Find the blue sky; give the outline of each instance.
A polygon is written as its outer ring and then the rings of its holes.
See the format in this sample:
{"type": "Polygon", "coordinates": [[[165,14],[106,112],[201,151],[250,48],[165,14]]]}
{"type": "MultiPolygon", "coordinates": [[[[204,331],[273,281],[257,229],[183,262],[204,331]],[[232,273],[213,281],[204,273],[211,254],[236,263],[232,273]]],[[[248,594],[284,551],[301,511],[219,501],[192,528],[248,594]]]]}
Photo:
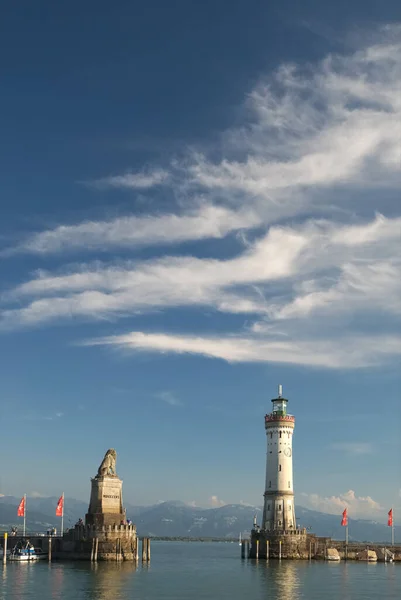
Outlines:
{"type": "Polygon", "coordinates": [[[401,12],[398,2],[344,2],[246,1],[152,2],[71,2],[62,7],[49,2],[23,2],[5,9],[0,28],[3,62],[1,98],[0,338],[3,352],[0,367],[2,449],[8,460],[1,474],[0,491],[5,494],[40,493],[88,498],[90,481],[106,449],[115,446],[126,499],[139,505],[175,498],[206,507],[235,502],[262,503],[265,455],[264,417],[281,382],[297,420],[294,440],[295,492],[299,504],[335,513],[347,504],[351,515],[382,518],[390,506],[400,506],[400,233],[401,12]]]}

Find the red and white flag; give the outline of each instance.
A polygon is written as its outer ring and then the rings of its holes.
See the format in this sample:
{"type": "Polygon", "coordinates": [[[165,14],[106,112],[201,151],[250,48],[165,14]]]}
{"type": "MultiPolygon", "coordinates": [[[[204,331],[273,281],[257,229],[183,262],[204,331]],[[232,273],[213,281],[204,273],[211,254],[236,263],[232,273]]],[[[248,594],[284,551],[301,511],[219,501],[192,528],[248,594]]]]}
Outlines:
{"type": "Polygon", "coordinates": [[[393,525],[393,509],[390,509],[389,513],[388,511],[388,523],[387,523],[389,527],[392,527],[393,525]]]}
{"type": "Polygon", "coordinates": [[[17,516],[22,517],[26,516],[25,515],[25,495],[21,500],[20,504],[18,506],[17,512],[17,516]]]}
{"type": "Polygon", "coordinates": [[[56,511],[56,516],[62,517],[63,516],[64,502],[64,495],[62,495],[59,499],[57,504],[56,511]]]}
{"type": "Polygon", "coordinates": [[[348,526],[348,520],[347,509],[346,507],[342,514],[342,517],[341,526],[348,526]]]}

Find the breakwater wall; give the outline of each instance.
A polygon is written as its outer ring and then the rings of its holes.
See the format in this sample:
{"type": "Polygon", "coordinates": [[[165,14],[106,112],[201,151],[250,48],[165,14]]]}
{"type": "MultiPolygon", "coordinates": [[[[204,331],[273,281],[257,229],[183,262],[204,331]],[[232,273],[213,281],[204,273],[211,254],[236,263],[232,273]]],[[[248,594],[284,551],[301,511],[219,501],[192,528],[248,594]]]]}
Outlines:
{"type": "Polygon", "coordinates": [[[241,550],[241,556],[253,559],[284,559],[305,560],[309,559],[320,560],[372,560],[401,562],[401,545],[359,542],[346,543],[345,541],[334,540],[329,537],[318,537],[304,530],[274,531],[252,530],[250,542],[244,541],[241,550]]]}

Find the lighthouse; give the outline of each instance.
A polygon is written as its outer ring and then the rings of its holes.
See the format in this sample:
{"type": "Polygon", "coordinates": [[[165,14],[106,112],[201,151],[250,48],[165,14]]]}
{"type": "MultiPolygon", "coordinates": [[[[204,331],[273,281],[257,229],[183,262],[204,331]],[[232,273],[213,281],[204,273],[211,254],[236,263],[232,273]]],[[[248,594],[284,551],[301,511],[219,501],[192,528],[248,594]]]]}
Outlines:
{"type": "Polygon", "coordinates": [[[282,385],[278,385],[278,396],[272,400],[272,411],[265,415],[265,427],[267,443],[266,467],[263,516],[260,526],[255,523],[252,529],[248,556],[252,559],[269,558],[288,559],[306,559],[311,556],[312,543],[315,544],[317,538],[312,534],[308,534],[305,527],[297,527],[295,513],[292,456],[292,441],[295,423],[295,418],[287,412],[288,399],[283,397],[282,385]]]}
{"type": "Polygon", "coordinates": [[[278,398],[272,399],[272,411],[265,415],[265,426],[267,442],[266,473],[262,529],[267,532],[273,532],[288,531],[296,529],[296,524],[294,498],[292,453],[292,441],[295,423],[295,418],[287,412],[288,400],[282,396],[282,386],[278,385],[278,398]]]}

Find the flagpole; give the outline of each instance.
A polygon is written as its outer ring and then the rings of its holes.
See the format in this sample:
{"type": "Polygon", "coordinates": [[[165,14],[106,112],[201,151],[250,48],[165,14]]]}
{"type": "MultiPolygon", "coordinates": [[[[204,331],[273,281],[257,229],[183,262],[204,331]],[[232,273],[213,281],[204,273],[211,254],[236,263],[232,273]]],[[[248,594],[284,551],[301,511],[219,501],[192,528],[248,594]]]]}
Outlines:
{"type": "Polygon", "coordinates": [[[24,513],[23,530],[23,537],[25,537],[26,527],[26,494],[24,494],[24,513]]]}
{"type": "Polygon", "coordinates": [[[64,491],[62,494],[62,507],[61,524],[61,536],[63,536],[63,532],[64,516],[64,491]]]}

